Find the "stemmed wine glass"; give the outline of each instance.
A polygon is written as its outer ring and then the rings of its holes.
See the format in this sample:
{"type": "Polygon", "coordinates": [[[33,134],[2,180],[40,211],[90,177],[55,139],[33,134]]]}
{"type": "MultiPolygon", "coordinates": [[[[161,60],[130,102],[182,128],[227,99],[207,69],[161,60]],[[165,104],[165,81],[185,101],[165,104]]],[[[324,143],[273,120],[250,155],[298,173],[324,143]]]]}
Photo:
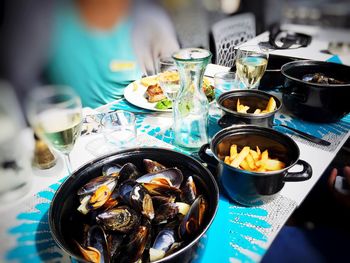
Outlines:
{"type": "Polygon", "coordinates": [[[50,146],[64,155],[67,169],[69,174],[72,172],[71,163],[69,155],[81,131],[82,121],[82,106],[80,98],[74,92],[71,88],[64,86],[56,86],[43,86],[32,91],[29,97],[27,113],[28,113],[28,119],[36,134],[50,146]]]}
{"type": "Polygon", "coordinates": [[[269,54],[268,53],[268,49],[257,45],[253,46],[245,46],[238,48],[236,58],[236,73],[240,81],[242,81],[247,89],[254,89],[257,85],[262,77],[266,69],[268,61],[269,54]]]}
{"type": "Polygon", "coordinates": [[[174,107],[173,107],[180,90],[180,77],[176,67],[175,62],[172,57],[169,57],[165,58],[161,58],[159,59],[158,70],[158,81],[165,95],[172,103],[173,121],[174,119],[174,107]]]}

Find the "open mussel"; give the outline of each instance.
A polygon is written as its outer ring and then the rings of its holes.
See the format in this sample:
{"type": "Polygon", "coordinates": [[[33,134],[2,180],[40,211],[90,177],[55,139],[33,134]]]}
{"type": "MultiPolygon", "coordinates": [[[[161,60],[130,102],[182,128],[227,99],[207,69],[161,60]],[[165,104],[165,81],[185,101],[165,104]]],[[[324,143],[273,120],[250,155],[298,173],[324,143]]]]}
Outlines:
{"type": "Polygon", "coordinates": [[[86,214],[91,210],[97,209],[103,206],[105,202],[109,199],[113,191],[117,184],[117,178],[113,176],[101,176],[92,179],[86,184],[78,190],[78,194],[81,205],[77,208],[81,213],[86,214]]]}
{"type": "Polygon", "coordinates": [[[152,199],[153,205],[155,208],[160,206],[161,205],[169,203],[174,203],[176,199],[176,197],[174,196],[163,196],[159,195],[157,196],[152,196],[152,199]]]}
{"type": "Polygon", "coordinates": [[[161,205],[156,208],[155,214],[154,223],[157,224],[165,223],[174,218],[179,214],[183,216],[184,216],[188,213],[190,206],[188,204],[180,202],[175,202],[171,203],[166,203],[161,205]]]}
{"type": "Polygon", "coordinates": [[[148,159],[144,159],[143,162],[145,166],[146,171],[149,173],[154,173],[159,172],[166,169],[167,168],[163,165],[155,161],[148,159]]]}
{"type": "Polygon", "coordinates": [[[201,195],[197,197],[197,198],[193,203],[190,208],[188,212],[181,222],[178,229],[178,234],[181,239],[184,240],[187,238],[193,237],[196,233],[197,234],[201,227],[203,223],[206,211],[208,206],[207,202],[204,197],[201,195]]]}
{"type": "Polygon", "coordinates": [[[122,251],[119,256],[116,260],[116,262],[124,263],[125,262],[136,262],[141,258],[146,246],[148,239],[150,231],[148,227],[144,226],[140,225],[142,226],[137,227],[135,231],[131,234],[127,236],[125,242],[124,241],[125,246],[123,246],[122,251]]]}
{"type": "Polygon", "coordinates": [[[80,245],[77,241],[76,243],[80,251],[84,258],[85,259],[91,262],[96,263],[106,263],[110,262],[110,252],[108,248],[105,232],[104,231],[100,226],[94,225],[94,226],[90,227],[86,236],[86,240],[84,240],[84,245],[80,245]]]}
{"type": "Polygon", "coordinates": [[[146,183],[142,183],[142,185],[146,188],[150,195],[155,196],[163,195],[166,196],[178,196],[181,194],[181,190],[178,188],[174,187],[164,184],[146,183]]]}
{"type": "Polygon", "coordinates": [[[172,187],[179,188],[183,180],[183,176],[182,171],[176,168],[170,168],[154,173],[150,173],[142,176],[137,179],[136,181],[140,183],[147,183],[167,185],[172,187]]]}
{"type": "Polygon", "coordinates": [[[140,224],[140,218],[138,214],[132,209],[126,206],[120,206],[104,212],[98,215],[96,219],[98,223],[102,225],[105,229],[112,231],[117,231],[123,233],[128,233],[140,224]]]}
{"type": "Polygon", "coordinates": [[[152,247],[151,247],[149,251],[150,259],[151,262],[162,259],[169,250],[173,245],[175,242],[175,234],[174,230],[169,229],[165,229],[160,231],[156,237],[152,247]]]}
{"type": "Polygon", "coordinates": [[[153,206],[152,199],[147,190],[140,184],[134,181],[130,180],[128,180],[121,185],[119,189],[119,194],[123,201],[127,204],[132,208],[141,213],[145,216],[151,220],[154,218],[154,210],[153,206]]]}
{"type": "Polygon", "coordinates": [[[189,176],[186,181],[184,185],[181,188],[182,191],[181,196],[181,200],[186,203],[191,204],[193,203],[197,196],[197,190],[192,176],[189,176]]]}

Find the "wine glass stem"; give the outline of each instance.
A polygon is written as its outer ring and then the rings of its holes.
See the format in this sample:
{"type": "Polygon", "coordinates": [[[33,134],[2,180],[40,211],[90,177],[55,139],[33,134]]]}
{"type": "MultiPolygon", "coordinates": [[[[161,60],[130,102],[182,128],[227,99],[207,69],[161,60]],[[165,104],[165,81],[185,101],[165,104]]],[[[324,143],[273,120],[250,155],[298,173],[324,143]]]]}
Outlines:
{"type": "Polygon", "coordinates": [[[175,100],[173,98],[172,103],[172,123],[170,127],[172,127],[169,129],[173,129],[171,130],[175,131],[175,106],[174,108],[175,104],[175,100]]]}
{"type": "Polygon", "coordinates": [[[64,153],[64,157],[67,170],[69,176],[70,175],[72,174],[72,167],[69,153],[65,154],[64,153]]]}

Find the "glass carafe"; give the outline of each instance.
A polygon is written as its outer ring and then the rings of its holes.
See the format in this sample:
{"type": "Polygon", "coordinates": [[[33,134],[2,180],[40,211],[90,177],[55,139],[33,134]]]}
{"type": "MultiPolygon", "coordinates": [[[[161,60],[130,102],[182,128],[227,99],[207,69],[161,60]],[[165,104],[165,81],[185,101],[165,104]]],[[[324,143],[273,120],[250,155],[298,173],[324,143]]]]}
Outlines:
{"type": "Polygon", "coordinates": [[[186,148],[193,149],[197,149],[208,142],[208,110],[209,108],[208,101],[202,88],[202,82],[205,69],[211,58],[211,53],[207,50],[195,48],[188,48],[186,49],[182,49],[175,53],[173,56],[180,75],[180,91],[174,106],[174,136],[176,145],[186,148]]]}

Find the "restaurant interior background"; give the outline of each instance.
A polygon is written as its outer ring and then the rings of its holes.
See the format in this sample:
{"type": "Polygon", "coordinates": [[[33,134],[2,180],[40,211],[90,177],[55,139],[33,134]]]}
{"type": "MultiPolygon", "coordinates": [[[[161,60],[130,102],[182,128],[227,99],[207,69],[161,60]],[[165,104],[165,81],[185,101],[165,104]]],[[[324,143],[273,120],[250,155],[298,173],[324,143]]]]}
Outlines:
{"type": "MultiPolygon", "coordinates": [[[[0,4],[0,151],[0,192],[7,179],[1,179],[1,173],[12,164],[4,161],[8,148],[16,144],[16,135],[12,138],[14,142],[10,145],[1,138],[8,138],[9,134],[17,134],[19,130],[27,128],[29,124],[25,112],[28,93],[35,87],[40,85],[42,70],[49,48],[50,38],[50,27],[52,23],[52,13],[59,1],[41,0],[2,0],[0,4]]],[[[284,24],[292,24],[318,27],[323,29],[350,30],[350,0],[344,0],[196,0],[138,0],[144,4],[157,5],[164,9],[173,24],[178,42],[181,48],[194,47],[210,50],[213,55],[212,64],[217,60],[217,52],[212,29],[216,23],[226,18],[248,13],[253,14],[255,19],[255,36],[284,24]]],[[[327,196],[319,196],[327,186],[327,181],[331,168],[335,167],[340,170],[346,165],[350,165],[350,143],[349,138],[320,180],[299,207],[294,212],[286,224],[292,229],[285,229],[284,236],[277,237],[261,262],[293,262],[286,259],[280,261],[283,251],[301,250],[299,255],[300,262],[329,262],[330,258],[344,259],[346,250],[341,251],[335,258],[331,252],[325,256],[329,243],[321,240],[336,240],[333,244],[349,244],[350,236],[350,207],[345,210],[340,210],[329,201],[327,196]],[[303,234],[313,232],[307,244],[303,243],[300,233],[294,232],[293,227],[301,228],[303,234]],[[341,233],[339,239],[335,233],[341,233]],[[310,254],[310,246],[314,252],[310,254]]],[[[34,154],[23,151],[20,158],[34,154]]],[[[162,39],[154,39],[162,43],[162,39]]]]}

